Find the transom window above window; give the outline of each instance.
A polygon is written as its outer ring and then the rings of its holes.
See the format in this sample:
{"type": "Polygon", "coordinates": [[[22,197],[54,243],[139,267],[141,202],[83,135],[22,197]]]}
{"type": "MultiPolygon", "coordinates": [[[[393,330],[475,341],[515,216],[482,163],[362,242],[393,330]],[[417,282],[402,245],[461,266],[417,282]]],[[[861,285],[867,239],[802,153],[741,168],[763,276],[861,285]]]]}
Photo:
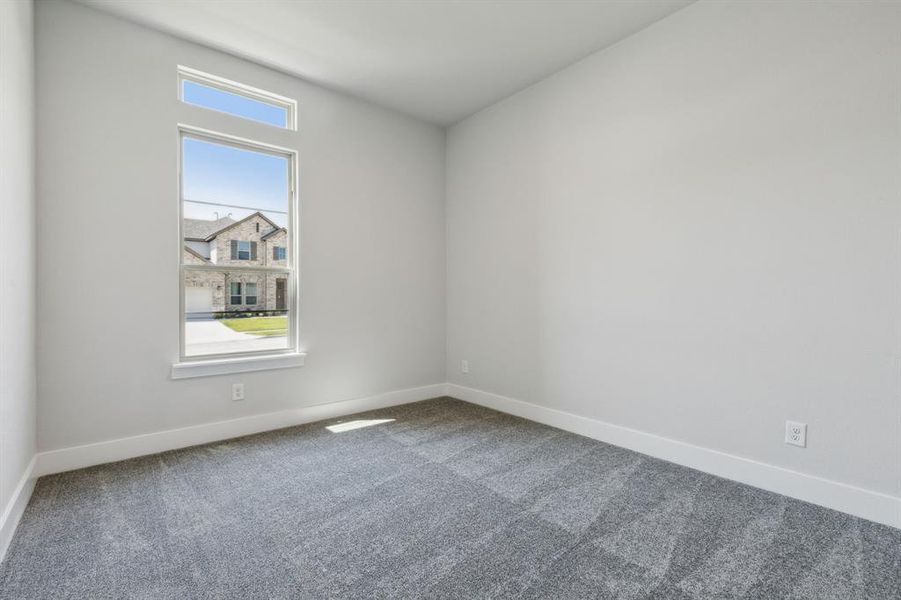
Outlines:
{"type": "Polygon", "coordinates": [[[179,98],[185,103],[220,112],[285,129],[296,130],[296,101],[279,95],[220,77],[185,67],[178,67],[179,85],[179,98]]]}

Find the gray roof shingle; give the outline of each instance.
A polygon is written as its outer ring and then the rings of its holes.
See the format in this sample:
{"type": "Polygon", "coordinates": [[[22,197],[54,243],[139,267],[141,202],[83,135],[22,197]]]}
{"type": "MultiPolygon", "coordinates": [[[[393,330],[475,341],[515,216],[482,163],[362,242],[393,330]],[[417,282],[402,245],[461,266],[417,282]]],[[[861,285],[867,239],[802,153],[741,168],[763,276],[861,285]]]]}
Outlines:
{"type": "Polygon", "coordinates": [[[198,240],[205,240],[213,234],[237,222],[230,217],[223,217],[216,220],[193,219],[187,218],[184,219],[184,235],[185,239],[198,240]]]}
{"type": "Polygon", "coordinates": [[[283,228],[279,228],[273,229],[261,237],[261,240],[266,240],[275,235],[281,232],[287,232],[286,228],[282,227],[283,228]]]}

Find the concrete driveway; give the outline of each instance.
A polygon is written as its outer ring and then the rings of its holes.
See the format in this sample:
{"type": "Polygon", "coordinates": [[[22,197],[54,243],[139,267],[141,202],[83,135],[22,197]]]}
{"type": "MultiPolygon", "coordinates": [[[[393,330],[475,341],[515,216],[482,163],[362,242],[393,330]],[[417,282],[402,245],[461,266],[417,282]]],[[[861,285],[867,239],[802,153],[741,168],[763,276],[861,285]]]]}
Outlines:
{"type": "Polygon", "coordinates": [[[226,326],[216,319],[206,319],[202,320],[190,320],[185,322],[186,356],[235,352],[246,352],[263,350],[282,349],[287,348],[287,336],[259,336],[235,331],[226,326]]]}

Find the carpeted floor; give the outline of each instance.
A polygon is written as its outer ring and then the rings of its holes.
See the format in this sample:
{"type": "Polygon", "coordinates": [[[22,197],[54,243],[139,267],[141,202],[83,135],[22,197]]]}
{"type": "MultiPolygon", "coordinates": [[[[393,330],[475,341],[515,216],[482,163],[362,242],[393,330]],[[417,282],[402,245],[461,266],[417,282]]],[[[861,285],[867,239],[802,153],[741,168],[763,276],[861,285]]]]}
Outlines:
{"type": "Polygon", "coordinates": [[[0,598],[90,598],[738,598],[901,599],[901,532],[452,399],[444,398],[41,478],[0,571],[0,598]],[[325,426],[366,419],[395,420],[334,433],[325,426]]]}

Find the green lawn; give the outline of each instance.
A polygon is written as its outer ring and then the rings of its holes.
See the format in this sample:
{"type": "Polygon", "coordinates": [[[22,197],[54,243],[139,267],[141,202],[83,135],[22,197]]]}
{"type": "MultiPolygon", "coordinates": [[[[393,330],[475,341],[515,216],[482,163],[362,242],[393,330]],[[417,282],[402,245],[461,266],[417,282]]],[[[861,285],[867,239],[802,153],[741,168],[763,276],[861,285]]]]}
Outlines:
{"type": "Polygon", "coordinates": [[[258,317],[227,319],[220,320],[220,322],[235,331],[262,336],[275,336],[286,335],[287,331],[287,316],[275,316],[273,317],[258,317]]]}

